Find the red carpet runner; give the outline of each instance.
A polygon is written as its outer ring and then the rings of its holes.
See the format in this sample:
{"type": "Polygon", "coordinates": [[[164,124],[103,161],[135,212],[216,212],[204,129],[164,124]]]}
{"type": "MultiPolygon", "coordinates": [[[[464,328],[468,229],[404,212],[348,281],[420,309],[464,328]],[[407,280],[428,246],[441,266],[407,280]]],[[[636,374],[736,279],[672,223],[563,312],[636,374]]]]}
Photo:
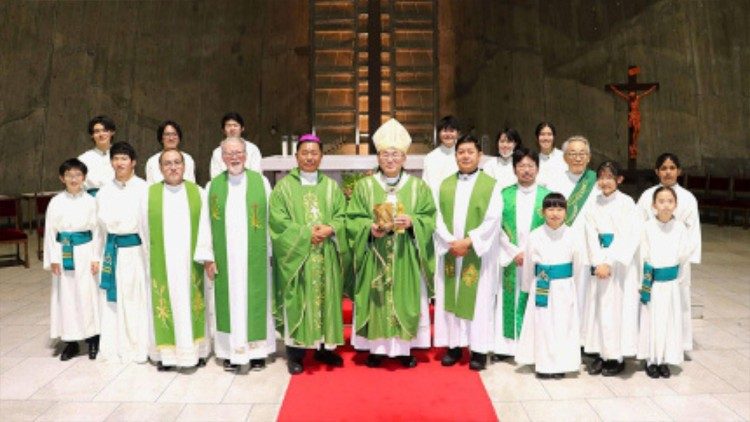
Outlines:
{"type": "Polygon", "coordinates": [[[440,365],[441,351],[413,351],[420,364],[414,369],[403,369],[398,361],[389,359],[379,368],[368,368],[364,363],[366,353],[356,353],[350,346],[341,350],[344,363],[343,368],[329,368],[314,361],[309,353],[304,362],[305,372],[292,378],[282,405],[279,416],[279,421],[490,421],[497,420],[493,407],[478,373],[468,369],[468,357],[454,367],[446,368],[440,365]]]}

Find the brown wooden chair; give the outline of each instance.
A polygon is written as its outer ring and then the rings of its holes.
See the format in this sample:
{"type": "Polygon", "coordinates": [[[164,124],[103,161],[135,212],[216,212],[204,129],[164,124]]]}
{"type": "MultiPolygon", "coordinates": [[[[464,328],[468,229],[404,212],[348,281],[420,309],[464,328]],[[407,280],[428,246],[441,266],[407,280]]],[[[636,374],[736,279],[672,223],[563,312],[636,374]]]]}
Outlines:
{"type": "Polygon", "coordinates": [[[43,257],[43,243],[45,230],[46,214],[47,208],[54,194],[40,194],[35,197],[36,223],[35,221],[37,236],[37,256],[40,261],[43,257]]]}
{"type": "Polygon", "coordinates": [[[4,225],[0,226],[0,244],[16,244],[16,251],[13,264],[22,264],[29,269],[28,237],[27,233],[22,229],[20,207],[20,199],[11,197],[0,197],[0,218],[4,220],[4,225]],[[22,261],[20,253],[21,246],[23,246],[24,258],[22,261]]]}
{"type": "Polygon", "coordinates": [[[717,222],[719,226],[723,225],[726,206],[727,202],[731,199],[731,178],[729,177],[714,176],[710,175],[708,179],[707,192],[703,201],[698,205],[708,212],[712,211],[716,211],[717,217],[717,222]]]}

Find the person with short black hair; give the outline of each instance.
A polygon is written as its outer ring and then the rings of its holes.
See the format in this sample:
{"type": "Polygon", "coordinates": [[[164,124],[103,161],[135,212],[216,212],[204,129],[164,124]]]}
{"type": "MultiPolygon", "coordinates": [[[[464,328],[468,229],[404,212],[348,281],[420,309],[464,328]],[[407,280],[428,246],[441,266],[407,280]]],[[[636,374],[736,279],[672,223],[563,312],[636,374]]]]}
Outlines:
{"type": "Polygon", "coordinates": [[[546,186],[548,181],[563,176],[567,168],[562,151],[554,146],[554,142],[556,134],[556,128],[551,122],[543,121],[538,124],[535,129],[535,134],[539,150],[539,174],[537,179],[538,183],[546,186]]]}
{"type": "Polygon", "coordinates": [[[438,123],[436,128],[440,145],[424,156],[422,178],[430,186],[433,191],[437,191],[444,179],[458,171],[455,158],[455,148],[456,140],[461,136],[459,119],[452,115],[445,115],[438,123]]]}
{"type": "MultiPolygon", "coordinates": [[[[245,141],[245,168],[257,172],[261,172],[261,155],[260,151],[256,145],[242,138],[245,129],[245,124],[244,120],[240,114],[236,112],[228,112],[222,118],[221,123],[221,127],[224,139],[233,138],[241,138],[245,141]]],[[[222,150],[221,145],[214,149],[211,159],[210,166],[210,176],[212,179],[227,169],[226,165],[222,157],[222,150]]]]}
{"type": "Polygon", "coordinates": [[[483,168],[484,172],[498,181],[498,187],[502,189],[513,184],[517,181],[515,176],[512,157],[515,150],[522,146],[522,140],[518,131],[512,128],[508,128],[499,132],[496,139],[498,150],[498,156],[491,158],[484,163],[483,168]]]}
{"type": "Polygon", "coordinates": [[[98,275],[99,271],[101,239],[96,213],[96,200],[85,192],[84,187],[87,171],[86,165],[74,157],[62,163],[59,169],[59,176],[66,189],[52,198],[46,211],[43,264],[43,268],[52,272],[50,311],[50,337],[65,342],[66,346],[60,355],[60,360],[65,361],[77,356],[80,351],[78,341],[85,340],[88,345],[88,354],[90,359],[95,359],[98,353],[100,326],[98,275]]]}
{"type": "Polygon", "coordinates": [[[97,115],[88,122],[88,132],[95,147],[78,156],[78,159],[89,168],[84,187],[90,195],[95,196],[100,188],[111,181],[114,176],[113,169],[110,162],[110,150],[113,138],[115,134],[116,126],[113,120],[104,115],[97,115]]]}
{"type": "Polygon", "coordinates": [[[143,244],[139,234],[139,205],[149,186],[144,180],[135,175],[135,169],[137,157],[135,149],[128,142],[117,142],[110,147],[111,162],[115,175],[114,179],[102,187],[97,196],[98,216],[99,223],[103,231],[102,236],[106,236],[101,272],[101,345],[100,349],[102,360],[114,362],[146,362],[148,358],[148,297],[143,244]]]}
{"type": "Polygon", "coordinates": [[[577,243],[578,239],[565,223],[568,204],[563,194],[552,192],[545,197],[542,204],[545,224],[530,232],[523,263],[523,281],[522,290],[529,295],[515,359],[519,365],[535,365],[535,371],[538,378],[563,378],[567,372],[578,372],[581,364],[579,322],[576,287],[574,277],[574,265],[581,260],[576,256],[583,252],[577,243]]]}
{"type": "Polygon", "coordinates": [[[184,160],[184,179],[195,183],[195,164],[193,158],[187,153],[181,150],[181,145],[183,140],[183,136],[181,128],[179,124],[171,120],[165,120],[159,124],[156,133],[156,137],[157,141],[162,148],[161,150],[150,157],[146,163],[146,181],[150,184],[156,183],[164,180],[160,163],[160,157],[163,152],[170,150],[179,150],[184,160]]]}

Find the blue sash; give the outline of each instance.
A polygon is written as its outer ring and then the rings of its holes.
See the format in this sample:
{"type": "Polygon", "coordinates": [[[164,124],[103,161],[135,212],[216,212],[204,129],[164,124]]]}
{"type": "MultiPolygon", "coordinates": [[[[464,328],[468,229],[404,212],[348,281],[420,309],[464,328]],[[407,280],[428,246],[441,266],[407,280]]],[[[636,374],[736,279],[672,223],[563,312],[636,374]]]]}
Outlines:
{"type": "MultiPolygon", "coordinates": [[[[612,233],[600,233],[598,236],[599,242],[601,247],[607,249],[605,248],[609,248],[614,239],[614,234],[612,233]]],[[[590,270],[592,276],[595,275],[595,271],[596,267],[592,265],[590,270]]]]}
{"type": "Polygon", "coordinates": [[[116,302],[117,298],[116,281],[115,276],[117,264],[118,247],[131,247],[141,245],[141,239],[137,233],[119,235],[110,233],[107,236],[104,252],[104,256],[101,273],[101,280],[100,287],[106,291],[107,299],[108,302],[116,302]]]}
{"type": "Polygon", "coordinates": [[[642,286],[640,293],[640,299],[643,304],[648,304],[651,298],[651,289],[654,282],[666,282],[676,280],[679,274],[679,265],[670,267],[655,268],[648,263],[644,263],[644,274],[642,286]]]}
{"type": "Polygon", "coordinates": [[[92,239],[92,231],[80,231],[78,232],[61,232],[57,233],[56,240],[62,244],[62,257],[64,270],[73,270],[75,269],[73,256],[74,246],[82,245],[91,241],[92,239]]]}
{"type": "Polygon", "coordinates": [[[551,280],[569,278],[573,275],[573,263],[566,263],[562,264],[550,265],[535,264],[535,274],[537,278],[536,283],[535,303],[537,307],[547,307],[550,282],[551,280]]]}
{"type": "Polygon", "coordinates": [[[100,189],[101,188],[91,188],[86,190],[86,192],[92,196],[92,197],[96,197],[97,194],[100,189]]]}

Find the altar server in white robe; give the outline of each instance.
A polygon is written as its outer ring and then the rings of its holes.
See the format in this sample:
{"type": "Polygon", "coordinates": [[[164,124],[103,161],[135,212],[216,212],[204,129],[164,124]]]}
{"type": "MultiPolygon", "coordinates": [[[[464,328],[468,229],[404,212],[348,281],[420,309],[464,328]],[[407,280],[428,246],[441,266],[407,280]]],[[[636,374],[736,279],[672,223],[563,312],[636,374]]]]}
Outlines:
{"type": "Polygon", "coordinates": [[[212,179],[207,186],[208,206],[202,208],[198,240],[194,259],[204,265],[209,280],[213,280],[215,321],[214,334],[214,349],[217,357],[224,360],[224,367],[229,370],[238,370],[240,366],[249,363],[251,370],[262,370],[265,366],[265,359],[276,350],[275,331],[271,302],[272,292],[271,269],[269,261],[271,254],[270,238],[268,234],[268,199],[271,189],[267,179],[259,173],[245,168],[246,150],[245,142],[239,138],[228,138],[221,143],[222,154],[227,170],[212,179]]]}
{"type": "Polygon", "coordinates": [[[116,142],[111,149],[112,165],[115,172],[115,178],[103,187],[97,195],[98,220],[105,239],[101,273],[101,338],[100,353],[103,360],[115,362],[146,362],[148,355],[148,301],[144,249],[139,234],[139,210],[140,202],[146,193],[147,183],[134,174],[136,163],[136,152],[128,142],[116,142]]]}
{"type": "Polygon", "coordinates": [[[519,133],[515,129],[509,128],[499,133],[497,139],[498,157],[492,157],[485,161],[482,167],[485,173],[497,180],[499,190],[517,183],[517,181],[514,170],[512,157],[515,150],[522,146],[522,140],[519,133]]]}
{"type": "Polygon", "coordinates": [[[581,363],[579,323],[576,288],[573,277],[573,268],[578,260],[576,256],[582,251],[575,243],[577,239],[572,230],[564,224],[567,204],[565,198],[560,193],[549,193],[543,202],[544,225],[532,231],[529,237],[523,265],[523,291],[529,293],[529,297],[515,359],[519,365],[534,365],[538,378],[563,378],[566,372],[579,372],[581,363]]]}
{"type": "MultiPolygon", "coordinates": [[[[149,158],[146,163],[146,181],[150,184],[161,182],[164,178],[160,164],[159,159],[162,153],[168,150],[179,149],[182,142],[182,131],[179,124],[170,120],[161,122],[157,129],[156,137],[159,144],[163,149],[156,153],[149,158]]],[[[195,183],[195,164],[193,158],[186,152],[179,150],[184,158],[184,167],[185,165],[184,179],[189,181],[195,183]]]]}
{"type": "Polygon", "coordinates": [[[652,378],[669,378],[671,374],[669,366],[682,364],[686,348],[683,336],[683,317],[685,304],[681,295],[681,284],[685,282],[685,269],[689,264],[692,246],[689,231],[682,222],[674,217],[674,212],[680,200],[675,191],[669,187],[662,186],[656,189],[653,196],[653,205],[655,217],[647,220],[640,247],[643,265],[643,274],[640,295],[641,302],[638,358],[646,360],[646,374],[652,378]]]}
{"type": "Polygon", "coordinates": [[[674,213],[676,219],[680,221],[686,226],[688,233],[688,241],[691,249],[689,264],[684,266],[680,286],[683,305],[683,337],[685,351],[691,351],[693,348],[691,294],[691,264],[700,264],[702,247],[700,217],[697,201],[694,195],[686,189],[680,186],[677,182],[681,174],[681,166],[678,157],[674,154],[666,152],[660,155],[656,160],[655,171],[661,183],[644,191],[638,201],[638,206],[645,220],[654,218],[654,212],[651,206],[655,190],[661,186],[671,187],[677,195],[677,207],[674,213]]]}
{"type": "Polygon", "coordinates": [[[88,124],[88,132],[95,146],[77,157],[86,165],[88,170],[84,187],[90,195],[95,196],[100,188],[111,181],[114,177],[114,171],[110,161],[110,150],[116,127],[114,121],[108,117],[103,115],[99,115],[91,119],[88,124]]]}
{"type": "Polygon", "coordinates": [[[535,134],[539,149],[539,173],[537,179],[537,183],[546,186],[549,180],[553,180],[563,176],[568,167],[565,161],[562,150],[554,147],[554,141],[556,134],[555,126],[550,122],[543,121],[539,123],[535,129],[535,134]]]}
{"type": "Polygon", "coordinates": [[[529,295],[521,291],[522,279],[522,270],[528,237],[531,231],[544,224],[542,212],[542,201],[549,192],[545,187],[539,185],[534,181],[537,175],[539,159],[537,153],[521,146],[514,151],[513,160],[518,183],[505,188],[501,192],[503,205],[502,216],[501,254],[499,276],[500,278],[495,303],[494,323],[493,362],[504,360],[515,355],[518,340],[529,295]]]}
{"type": "Polygon", "coordinates": [[[615,376],[624,369],[624,357],[637,355],[638,316],[639,262],[637,253],[642,229],[642,220],[634,202],[630,197],[616,189],[623,179],[621,167],[615,162],[605,160],[597,170],[597,182],[600,192],[586,214],[585,227],[591,275],[586,298],[586,308],[583,313],[585,330],[584,349],[586,353],[597,355],[587,370],[593,375],[615,376]]]}
{"type": "Polygon", "coordinates": [[[150,186],[146,195],[141,202],[140,213],[140,235],[146,250],[148,265],[149,295],[149,357],[152,362],[156,362],[158,370],[162,371],[180,367],[204,366],[210,351],[210,342],[207,334],[203,276],[203,267],[193,261],[201,209],[205,201],[205,192],[194,183],[184,180],[185,164],[183,155],[178,149],[170,149],[159,155],[163,181],[150,186]]]}
{"type": "Polygon", "coordinates": [[[96,200],[83,189],[87,168],[80,160],[74,158],[64,161],[59,169],[59,175],[66,189],[52,198],[47,209],[45,222],[44,255],[43,268],[52,272],[50,311],[50,337],[67,343],[60,356],[62,362],[78,355],[79,351],[78,341],[85,340],[89,347],[89,359],[95,359],[98,352],[100,326],[98,276],[101,259],[101,238],[96,216],[96,200]]]}
{"type": "MultiPolygon", "coordinates": [[[[564,194],[568,205],[565,223],[570,227],[574,237],[576,247],[580,249],[578,256],[579,261],[574,264],[574,276],[578,297],[579,321],[584,322],[583,314],[590,275],[590,265],[586,251],[585,228],[585,214],[595,201],[597,196],[600,192],[596,184],[596,172],[587,168],[591,158],[590,144],[588,140],[581,136],[572,136],[563,145],[564,157],[568,168],[563,175],[547,182],[547,187],[550,191],[564,194]]],[[[583,344],[585,326],[581,326],[581,344],[583,344]]]]}
{"type": "Polygon", "coordinates": [[[456,164],[455,147],[456,141],[460,135],[460,124],[458,119],[452,115],[447,115],[438,122],[437,128],[440,145],[424,157],[423,165],[422,178],[436,195],[443,180],[447,177],[455,174],[459,170],[456,164]]]}
{"type": "Polygon", "coordinates": [[[438,211],[434,243],[438,262],[435,277],[435,323],[434,346],[449,348],[441,361],[443,366],[452,366],[461,359],[463,346],[470,349],[470,369],[479,371],[485,369],[487,353],[492,350],[494,297],[497,291],[500,226],[502,211],[502,200],[495,180],[485,174],[478,168],[482,155],[480,143],[473,135],[465,135],[458,140],[456,147],[456,156],[459,172],[443,180],[438,197],[438,211]]]}
{"type": "MultiPolygon", "coordinates": [[[[232,138],[241,138],[245,130],[244,120],[240,114],[235,112],[229,112],[223,116],[221,124],[222,129],[225,139],[232,138]]],[[[245,156],[244,168],[257,172],[261,172],[261,155],[260,151],[256,145],[248,141],[243,139],[246,151],[245,156]]],[[[212,179],[228,169],[223,158],[221,145],[213,150],[210,165],[210,176],[212,179]]]]}

